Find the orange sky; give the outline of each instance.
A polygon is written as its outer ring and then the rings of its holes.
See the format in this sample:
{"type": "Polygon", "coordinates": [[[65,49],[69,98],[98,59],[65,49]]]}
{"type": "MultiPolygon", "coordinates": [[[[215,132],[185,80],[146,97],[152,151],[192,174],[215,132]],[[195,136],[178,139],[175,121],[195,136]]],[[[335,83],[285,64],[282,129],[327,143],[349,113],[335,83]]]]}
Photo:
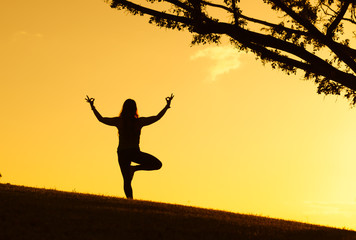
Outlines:
{"type": "MultiPolygon", "coordinates": [[[[343,98],[317,96],[315,86],[310,82],[301,81],[301,76],[289,76],[264,66],[251,55],[237,52],[227,45],[190,47],[190,33],[160,29],[148,24],[146,18],[133,16],[112,9],[102,0],[74,1],[17,0],[0,2],[0,66],[2,117],[0,121],[1,139],[0,166],[1,182],[123,197],[122,180],[116,156],[117,134],[115,128],[103,125],[96,120],[84,98],[86,94],[96,99],[97,109],[105,116],[118,116],[125,98],[136,99],[140,116],[156,115],[164,106],[166,98],[172,91],[175,95],[171,108],[162,120],[142,130],[141,149],[158,157],[163,163],[162,169],[155,172],[138,172],[133,181],[134,197],[141,199],[205,207],[356,229],[356,163],[355,159],[356,113],[343,98]]],[[[250,2],[249,9],[258,9],[256,3],[250,2]]]]}

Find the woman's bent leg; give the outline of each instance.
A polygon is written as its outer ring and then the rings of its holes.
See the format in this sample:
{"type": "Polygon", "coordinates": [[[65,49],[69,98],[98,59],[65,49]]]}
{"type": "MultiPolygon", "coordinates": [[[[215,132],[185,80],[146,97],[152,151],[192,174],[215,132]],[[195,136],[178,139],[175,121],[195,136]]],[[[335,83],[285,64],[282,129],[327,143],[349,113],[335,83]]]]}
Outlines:
{"type": "Polygon", "coordinates": [[[119,163],[123,178],[124,182],[124,190],[126,197],[132,199],[133,197],[133,193],[131,183],[133,176],[135,171],[142,170],[157,170],[161,168],[162,164],[160,160],[153,156],[149,154],[142,152],[134,150],[123,150],[118,152],[119,163]],[[135,166],[131,166],[131,161],[139,164],[135,166]]]}
{"type": "Polygon", "coordinates": [[[138,158],[133,159],[132,161],[140,165],[135,166],[135,171],[142,170],[157,170],[161,168],[162,166],[162,164],[160,160],[159,160],[155,157],[147,153],[142,152],[141,151],[137,157],[138,158]]]}

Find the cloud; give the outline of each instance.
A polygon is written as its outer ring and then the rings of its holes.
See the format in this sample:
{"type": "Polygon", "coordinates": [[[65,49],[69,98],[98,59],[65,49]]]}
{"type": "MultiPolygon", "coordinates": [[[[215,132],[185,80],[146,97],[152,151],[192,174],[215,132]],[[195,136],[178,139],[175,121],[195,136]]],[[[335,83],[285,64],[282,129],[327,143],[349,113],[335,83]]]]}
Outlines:
{"type": "Polygon", "coordinates": [[[308,214],[317,215],[337,215],[352,216],[356,216],[356,202],[316,202],[306,201],[305,204],[310,208],[304,213],[308,214]]]}
{"type": "Polygon", "coordinates": [[[26,40],[34,39],[38,39],[43,38],[43,34],[39,33],[30,33],[26,31],[18,31],[13,34],[13,41],[26,40]]]}
{"type": "Polygon", "coordinates": [[[239,55],[237,50],[231,47],[227,46],[214,46],[216,47],[211,47],[203,49],[197,52],[191,56],[190,60],[195,60],[199,58],[207,58],[213,61],[213,65],[210,67],[208,79],[212,81],[216,80],[218,76],[229,72],[232,70],[236,69],[240,66],[239,55]]]}

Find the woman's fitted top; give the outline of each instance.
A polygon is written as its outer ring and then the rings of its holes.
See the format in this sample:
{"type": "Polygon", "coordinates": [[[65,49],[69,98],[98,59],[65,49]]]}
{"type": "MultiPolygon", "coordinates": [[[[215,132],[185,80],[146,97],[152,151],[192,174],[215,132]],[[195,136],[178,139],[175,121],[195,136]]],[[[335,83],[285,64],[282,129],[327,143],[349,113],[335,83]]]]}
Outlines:
{"type": "Polygon", "coordinates": [[[162,117],[170,106],[168,104],[155,116],[147,117],[133,118],[116,117],[110,118],[106,117],[102,117],[100,113],[96,109],[95,107],[92,107],[93,112],[99,121],[107,125],[114,126],[118,127],[119,139],[119,149],[124,149],[139,148],[140,138],[141,131],[142,127],[149,125],[157,121],[162,118],[162,117]]]}
{"type": "Polygon", "coordinates": [[[118,118],[118,123],[116,127],[118,128],[119,138],[119,147],[120,149],[139,148],[141,130],[143,126],[142,121],[138,118],[128,119],[118,118]]]}
{"type": "Polygon", "coordinates": [[[124,149],[139,148],[140,138],[141,131],[142,127],[149,125],[157,121],[157,116],[151,117],[129,118],[118,117],[110,118],[102,118],[101,121],[103,123],[112,126],[116,126],[118,130],[119,138],[119,149],[124,149]]]}

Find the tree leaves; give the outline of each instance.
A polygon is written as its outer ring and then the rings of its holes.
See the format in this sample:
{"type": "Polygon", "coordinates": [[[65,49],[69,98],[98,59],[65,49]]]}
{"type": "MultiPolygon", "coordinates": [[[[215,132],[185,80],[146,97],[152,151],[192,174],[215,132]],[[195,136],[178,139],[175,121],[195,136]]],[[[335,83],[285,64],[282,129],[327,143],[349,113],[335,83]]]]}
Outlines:
{"type": "Polygon", "coordinates": [[[142,0],[136,3],[125,0],[106,0],[110,6],[119,10],[125,10],[135,15],[151,15],[149,22],[159,27],[180,30],[187,30],[192,33],[192,45],[199,44],[219,44],[222,36],[228,36],[232,45],[236,46],[237,50],[253,52],[263,64],[269,63],[273,69],[280,69],[288,74],[295,74],[298,70],[304,71],[306,80],[313,80],[317,85],[317,93],[340,95],[344,95],[352,104],[356,104],[356,55],[355,42],[356,36],[351,38],[356,21],[356,1],[352,0],[265,0],[259,4],[267,4],[281,20],[279,23],[270,22],[260,16],[259,19],[244,15],[238,0],[226,0],[218,3],[211,0],[146,0],[150,6],[144,6],[142,0]],[[225,11],[225,17],[215,16],[214,10],[225,11]],[[167,8],[155,7],[159,3],[164,3],[167,8]],[[260,25],[259,29],[248,27],[252,25],[260,25]],[[226,19],[231,19],[227,23],[226,19]]]}

